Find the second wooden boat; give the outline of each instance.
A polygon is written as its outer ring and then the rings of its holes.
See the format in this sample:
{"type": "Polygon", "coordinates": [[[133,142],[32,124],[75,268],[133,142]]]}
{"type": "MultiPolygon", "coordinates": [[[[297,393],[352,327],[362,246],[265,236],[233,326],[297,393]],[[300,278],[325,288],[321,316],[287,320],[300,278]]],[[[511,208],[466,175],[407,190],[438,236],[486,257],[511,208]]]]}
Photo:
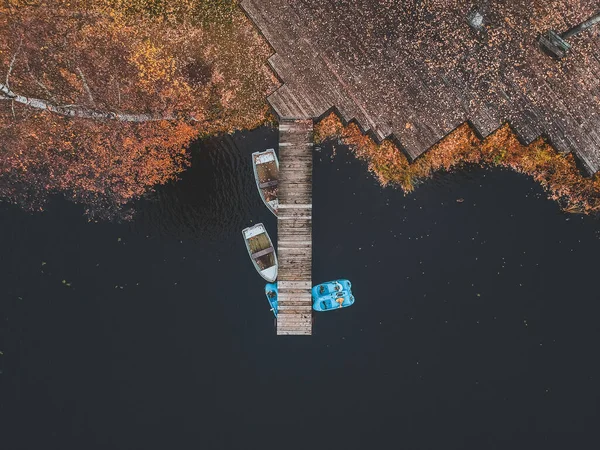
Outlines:
{"type": "Polygon", "coordinates": [[[263,224],[259,223],[251,227],[246,228],[242,231],[248,253],[258,273],[268,282],[273,282],[277,279],[278,263],[275,251],[271,240],[263,224]]]}
{"type": "Polygon", "coordinates": [[[252,154],[253,168],[256,182],[261,198],[269,210],[275,215],[277,215],[278,203],[277,192],[279,173],[279,164],[277,156],[274,149],[269,149],[263,152],[256,152],[252,154]]]}

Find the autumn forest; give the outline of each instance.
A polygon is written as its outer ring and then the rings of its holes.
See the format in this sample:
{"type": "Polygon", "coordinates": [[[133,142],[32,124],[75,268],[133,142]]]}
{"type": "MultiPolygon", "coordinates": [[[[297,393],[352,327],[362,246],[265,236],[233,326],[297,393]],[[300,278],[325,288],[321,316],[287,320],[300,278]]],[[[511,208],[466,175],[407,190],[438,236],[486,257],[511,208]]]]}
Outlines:
{"type": "Polygon", "coordinates": [[[68,198],[86,205],[88,216],[121,217],[124,205],[153,187],[175,178],[188,164],[187,146],[193,139],[204,135],[256,127],[267,119],[266,95],[276,86],[276,80],[265,64],[270,50],[234,2],[226,0],[212,1],[174,0],[75,0],[5,0],[0,7],[0,29],[3,35],[0,46],[0,101],[2,154],[0,158],[0,196],[29,209],[40,209],[50,193],[64,193],[68,198]]]}
{"type": "MultiPolygon", "coordinates": [[[[85,206],[89,218],[126,218],[131,214],[127,205],[155,187],[177,178],[189,163],[189,143],[204,136],[254,128],[271,120],[266,97],[280,85],[267,63],[272,50],[233,0],[3,0],[0,4],[0,113],[2,117],[0,129],[0,197],[30,210],[41,210],[51,194],[59,193],[85,206]]],[[[466,124],[412,164],[392,142],[376,143],[353,125],[342,124],[335,114],[322,120],[316,131],[318,140],[340,139],[364,159],[382,184],[398,186],[408,192],[436,171],[450,170],[464,164],[508,167],[536,178],[567,211],[592,213],[600,210],[600,180],[583,176],[572,156],[559,154],[541,140],[527,147],[521,145],[507,126],[482,143],[466,124]]]]}

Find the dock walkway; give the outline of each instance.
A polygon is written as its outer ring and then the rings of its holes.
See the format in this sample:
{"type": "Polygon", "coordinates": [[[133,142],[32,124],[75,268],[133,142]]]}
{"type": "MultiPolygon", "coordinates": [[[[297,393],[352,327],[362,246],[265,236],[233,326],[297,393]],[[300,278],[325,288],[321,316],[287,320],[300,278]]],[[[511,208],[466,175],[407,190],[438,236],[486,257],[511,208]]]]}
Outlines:
{"type": "Polygon", "coordinates": [[[311,296],[312,278],[312,154],[313,120],[282,120],[279,125],[279,176],[278,195],[279,203],[277,220],[278,224],[278,304],[277,335],[312,335],[312,301],[311,296]]]}

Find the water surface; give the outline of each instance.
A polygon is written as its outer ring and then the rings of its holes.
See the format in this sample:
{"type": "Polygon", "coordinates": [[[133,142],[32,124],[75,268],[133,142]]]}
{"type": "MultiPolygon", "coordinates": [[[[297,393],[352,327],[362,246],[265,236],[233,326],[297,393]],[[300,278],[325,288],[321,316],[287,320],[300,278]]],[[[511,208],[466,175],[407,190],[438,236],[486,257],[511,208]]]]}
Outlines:
{"type": "Polygon", "coordinates": [[[179,180],[139,204],[140,214],[131,224],[87,223],[79,206],[55,199],[44,214],[31,214],[0,204],[1,299],[1,430],[6,449],[94,449],[349,448],[467,449],[598,448],[599,393],[597,257],[600,249],[598,220],[563,214],[528,178],[505,171],[472,170],[440,176],[407,197],[395,189],[381,189],[363,167],[342,148],[325,147],[316,153],[314,175],[314,282],[349,277],[357,300],[351,309],[316,315],[313,337],[277,337],[261,281],[249,262],[239,231],[261,220],[275,237],[276,221],[261,203],[253,182],[249,156],[254,150],[277,146],[277,133],[266,129],[202,143],[195,151],[193,167],[179,180]]]}

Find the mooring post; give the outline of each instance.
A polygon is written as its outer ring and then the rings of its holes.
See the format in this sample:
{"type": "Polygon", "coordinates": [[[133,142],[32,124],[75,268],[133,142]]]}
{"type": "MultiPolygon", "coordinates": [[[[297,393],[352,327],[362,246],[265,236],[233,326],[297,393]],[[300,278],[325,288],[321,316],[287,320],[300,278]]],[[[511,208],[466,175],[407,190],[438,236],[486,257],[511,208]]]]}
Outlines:
{"type": "Polygon", "coordinates": [[[561,34],[553,30],[550,31],[539,38],[539,44],[544,52],[557,59],[563,59],[571,48],[571,46],[566,40],[589,29],[600,22],[600,13],[597,14],[580,24],[561,34]]]}

